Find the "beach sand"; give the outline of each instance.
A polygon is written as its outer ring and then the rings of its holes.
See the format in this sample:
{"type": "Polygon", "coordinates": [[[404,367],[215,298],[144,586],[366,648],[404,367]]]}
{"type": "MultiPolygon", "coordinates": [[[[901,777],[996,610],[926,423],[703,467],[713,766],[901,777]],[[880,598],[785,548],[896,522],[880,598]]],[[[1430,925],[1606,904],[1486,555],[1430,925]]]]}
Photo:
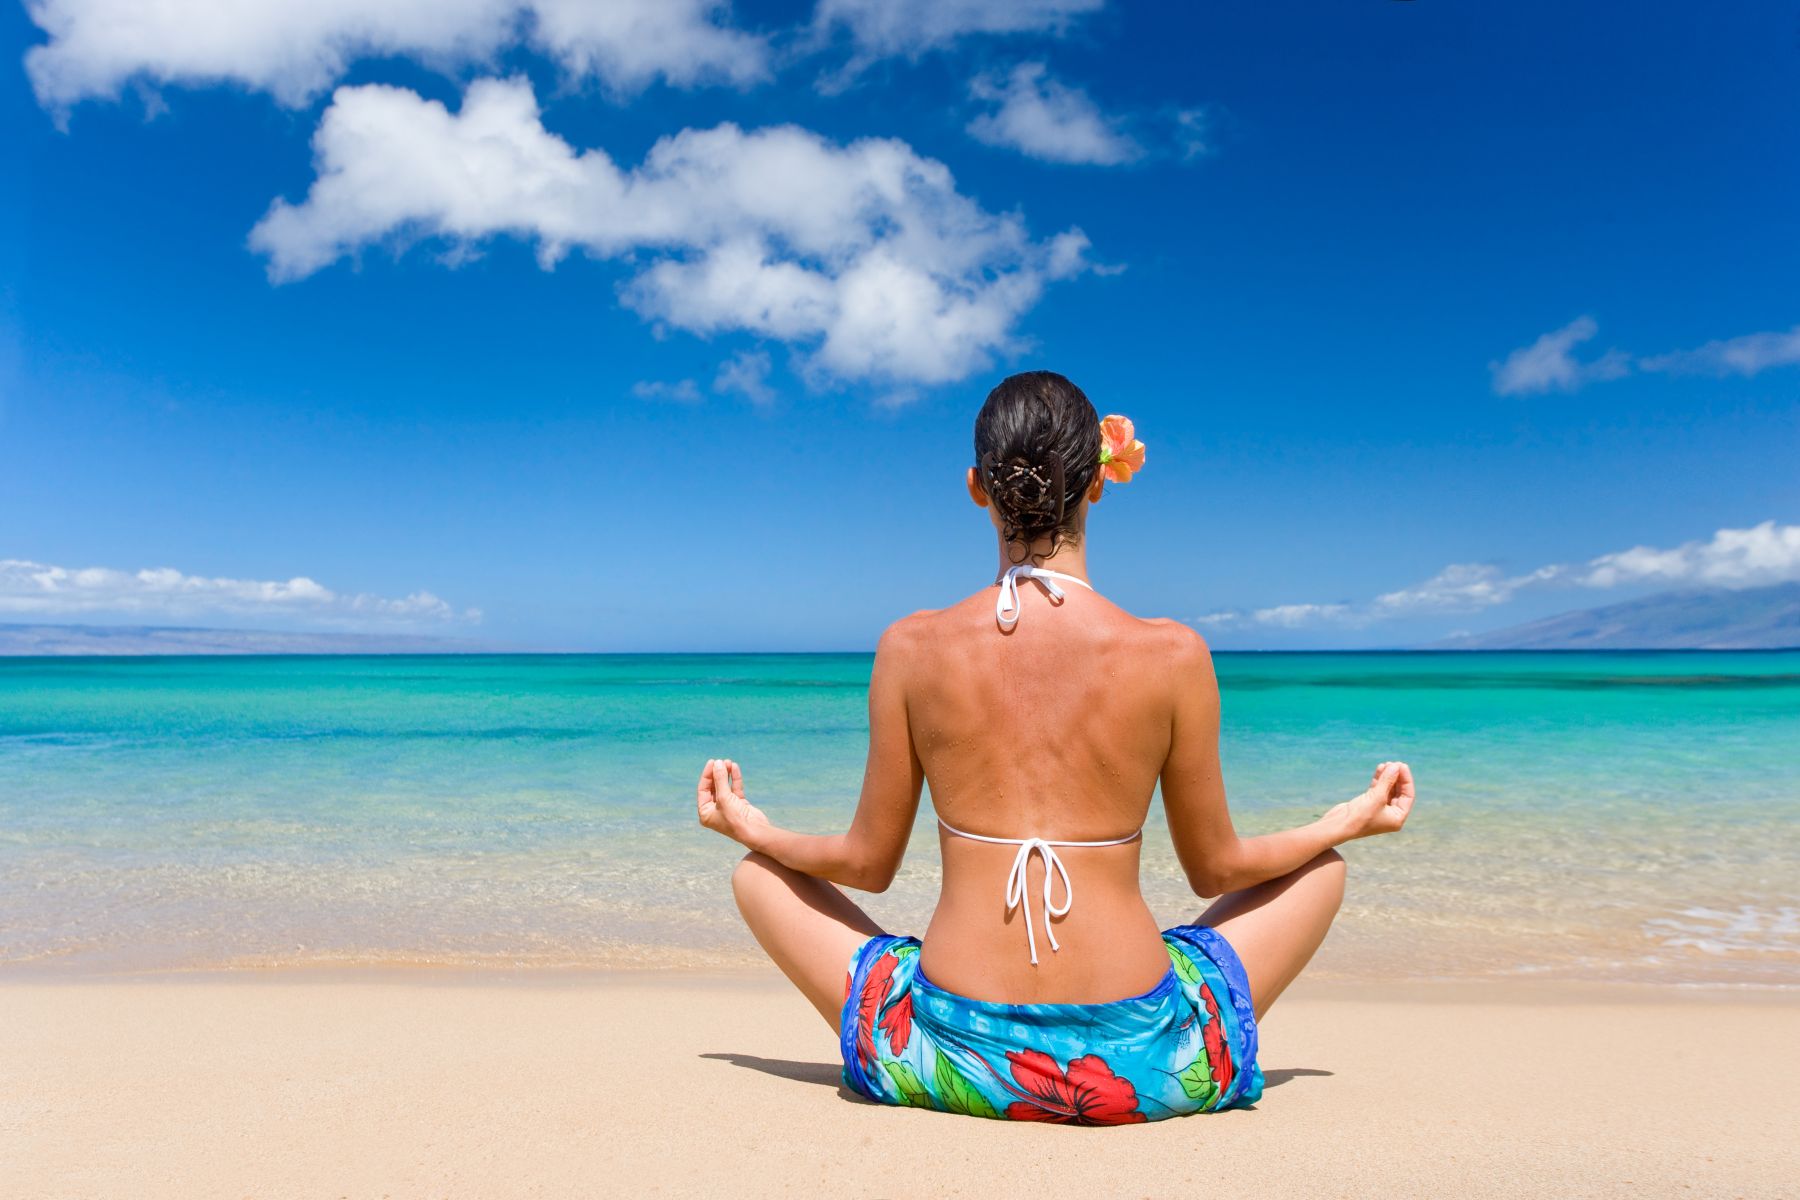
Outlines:
{"type": "Polygon", "coordinates": [[[0,982],[0,1194],[21,1197],[820,1196],[1794,1196],[1800,1193],[1800,1005],[1788,996],[1559,985],[1296,986],[1265,1021],[1263,1062],[1271,1085],[1257,1109],[1106,1130],[1012,1124],[868,1105],[840,1089],[834,1037],[777,975],[662,972],[588,974],[285,970],[141,978],[0,982]]]}

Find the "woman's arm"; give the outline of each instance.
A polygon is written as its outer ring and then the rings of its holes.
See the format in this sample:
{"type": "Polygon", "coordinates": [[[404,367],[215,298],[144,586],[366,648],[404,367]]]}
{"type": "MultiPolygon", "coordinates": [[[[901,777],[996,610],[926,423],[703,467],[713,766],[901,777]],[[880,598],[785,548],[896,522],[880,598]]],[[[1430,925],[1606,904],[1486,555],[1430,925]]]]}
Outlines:
{"type": "Polygon", "coordinates": [[[1335,806],[1317,821],[1286,831],[1247,838],[1239,837],[1229,816],[1218,753],[1220,702],[1210,653],[1199,635],[1183,628],[1181,644],[1173,656],[1175,699],[1171,746],[1161,774],[1164,805],[1177,856],[1194,891],[1201,896],[1214,896],[1248,887],[1294,871],[1325,850],[1353,839],[1400,830],[1413,806],[1414,788],[1411,770],[1404,762],[1378,765],[1370,788],[1354,799],[1335,806]]]}
{"type": "Polygon", "coordinates": [[[824,836],[797,833],[777,827],[745,799],[741,769],[733,760],[712,760],[701,773],[697,798],[700,823],[797,871],[862,891],[881,892],[889,886],[903,858],[920,801],[924,775],[911,741],[903,679],[908,660],[906,621],[891,627],[878,645],[869,691],[870,743],[860,801],[848,832],[824,836]]]}

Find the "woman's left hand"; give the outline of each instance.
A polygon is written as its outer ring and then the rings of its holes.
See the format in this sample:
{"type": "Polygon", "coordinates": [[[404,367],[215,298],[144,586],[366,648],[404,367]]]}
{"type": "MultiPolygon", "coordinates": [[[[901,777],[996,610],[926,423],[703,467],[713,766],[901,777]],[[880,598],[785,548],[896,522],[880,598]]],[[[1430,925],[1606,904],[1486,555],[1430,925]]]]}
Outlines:
{"type": "Polygon", "coordinates": [[[731,760],[709,760],[701,772],[697,790],[697,808],[699,821],[702,826],[741,843],[752,828],[769,824],[766,816],[745,798],[742,772],[737,763],[731,760]]]}
{"type": "Polygon", "coordinates": [[[1344,828],[1347,840],[1397,832],[1404,826],[1415,802],[1415,784],[1410,766],[1403,762],[1382,762],[1375,768],[1370,788],[1357,798],[1335,806],[1324,815],[1335,820],[1344,828]]]}

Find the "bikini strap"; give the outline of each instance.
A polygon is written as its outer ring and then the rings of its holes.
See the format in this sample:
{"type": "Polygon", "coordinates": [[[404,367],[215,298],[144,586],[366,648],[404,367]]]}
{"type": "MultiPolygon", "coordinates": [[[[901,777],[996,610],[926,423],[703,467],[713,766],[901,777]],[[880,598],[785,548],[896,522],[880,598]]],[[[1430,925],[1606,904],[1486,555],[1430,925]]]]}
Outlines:
{"type": "Polygon", "coordinates": [[[1019,845],[1028,842],[1041,842],[1052,847],[1100,847],[1125,844],[1142,837],[1143,827],[1119,838],[1095,841],[1062,840],[1031,838],[1026,839],[995,837],[964,831],[949,824],[941,816],[937,816],[936,821],[948,833],[971,840],[997,844],[1019,845]]]}
{"type": "Polygon", "coordinates": [[[1021,610],[1018,592],[1018,579],[1022,578],[1036,581],[1054,602],[1061,603],[1065,593],[1051,580],[1060,580],[1093,590],[1088,581],[1072,575],[1028,564],[1019,564],[1008,569],[1000,581],[1000,594],[996,602],[996,619],[1002,631],[1010,631],[1018,622],[1021,610]]]}
{"type": "Polygon", "coordinates": [[[1055,847],[1101,847],[1125,844],[1142,837],[1142,828],[1124,837],[1097,841],[1053,840],[1034,837],[1022,839],[994,837],[967,832],[956,828],[938,816],[938,824],[948,833],[971,840],[995,844],[1015,845],[1019,847],[1008,875],[1006,885],[1007,913],[1023,904],[1031,964],[1038,965],[1030,898],[1026,891],[1028,862],[1034,852],[1042,858],[1044,869],[1042,896],[1043,923],[1053,952],[1059,950],[1050,918],[1065,916],[1072,908],[1073,894],[1071,878],[1055,847]],[[1053,876],[1061,879],[1064,896],[1059,907],[1053,897],[1053,876]]]}

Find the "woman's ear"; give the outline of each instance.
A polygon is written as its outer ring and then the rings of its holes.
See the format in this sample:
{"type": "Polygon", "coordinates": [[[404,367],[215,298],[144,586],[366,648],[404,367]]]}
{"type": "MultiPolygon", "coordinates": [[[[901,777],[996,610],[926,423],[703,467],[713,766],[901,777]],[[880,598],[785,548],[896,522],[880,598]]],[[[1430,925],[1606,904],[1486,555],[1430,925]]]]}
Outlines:
{"type": "Polygon", "coordinates": [[[975,468],[971,467],[966,471],[966,486],[971,500],[978,506],[982,508],[989,508],[990,500],[980,481],[978,473],[975,468]]]}
{"type": "Polygon", "coordinates": [[[1086,496],[1090,504],[1097,503],[1101,500],[1104,490],[1105,478],[1103,473],[1097,471],[1093,480],[1089,486],[1086,496]]]}

